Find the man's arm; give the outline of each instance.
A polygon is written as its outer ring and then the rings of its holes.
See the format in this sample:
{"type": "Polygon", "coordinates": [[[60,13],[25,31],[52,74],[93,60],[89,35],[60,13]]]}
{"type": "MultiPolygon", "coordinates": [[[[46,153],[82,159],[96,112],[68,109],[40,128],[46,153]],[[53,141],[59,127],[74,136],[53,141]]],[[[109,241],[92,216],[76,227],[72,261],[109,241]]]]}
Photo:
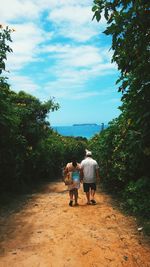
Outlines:
{"type": "Polygon", "coordinates": [[[83,182],[84,172],[83,174],[83,169],[81,167],[80,172],[80,181],[83,182]]]}

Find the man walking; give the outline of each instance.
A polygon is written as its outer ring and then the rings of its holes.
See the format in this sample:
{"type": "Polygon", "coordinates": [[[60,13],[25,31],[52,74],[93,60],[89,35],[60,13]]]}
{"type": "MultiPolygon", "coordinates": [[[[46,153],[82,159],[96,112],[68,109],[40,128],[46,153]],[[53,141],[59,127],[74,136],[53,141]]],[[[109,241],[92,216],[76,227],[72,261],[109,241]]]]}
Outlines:
{"type": "Polygon", "coordinates": [[[92,152],[87,150],[86,151],[86,157],[81,163],[81,180],[83,180],[83,187],[84,191],[86,194],[87,199],[87,203],[88,205],[92,204],[95,205],[96,203],[95,199],[94,199],[96,188],[96,180],[99,179],[99,167],[97,161],[92,158],[92,152]]]}

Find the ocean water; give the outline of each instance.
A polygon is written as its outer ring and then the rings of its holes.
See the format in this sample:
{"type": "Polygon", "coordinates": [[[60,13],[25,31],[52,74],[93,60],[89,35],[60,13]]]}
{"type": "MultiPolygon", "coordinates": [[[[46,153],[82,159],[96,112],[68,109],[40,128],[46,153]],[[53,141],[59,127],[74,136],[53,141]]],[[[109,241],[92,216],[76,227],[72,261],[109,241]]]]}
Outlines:
{"type": "Polygon", "coordinates": [[[52,127],[55,131],[63,136],[83,137],[86,137],[88,139],[92,138],[95,134],[100,133],[104,126],[105,129],[107,127],[104,125],[91,124],[87,124],[85,125],[81,125],[65,126],[54,126],[52,127]]]}

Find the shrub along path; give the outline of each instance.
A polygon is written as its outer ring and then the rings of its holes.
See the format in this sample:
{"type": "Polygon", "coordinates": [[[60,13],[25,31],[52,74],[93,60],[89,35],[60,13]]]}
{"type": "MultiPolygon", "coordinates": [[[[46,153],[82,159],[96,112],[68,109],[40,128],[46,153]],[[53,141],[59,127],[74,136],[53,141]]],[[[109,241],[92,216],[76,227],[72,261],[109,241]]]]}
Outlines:
{"type": "Polygon", "coordinates": [[[123,266],[132,267],[146,267],[150,266],[150,253],[148,241],[144,237],[142,233],[138,231],[138,227],[136,221],[133,217],[123,215],[113,203],[110,197],[99,189],[96,195],[97,205],[93,206],[86,205],[86,200],[81,188],[79,192],[79,207],[68,207],[68,193],[65,186],[62,182],[53,182],[48,184],[39,192],[28,196],[24,206],[18,207],[8,211],[4,210],[1,214],[0,221],[0,267],[92,267],[119,267],[123,266]]]}

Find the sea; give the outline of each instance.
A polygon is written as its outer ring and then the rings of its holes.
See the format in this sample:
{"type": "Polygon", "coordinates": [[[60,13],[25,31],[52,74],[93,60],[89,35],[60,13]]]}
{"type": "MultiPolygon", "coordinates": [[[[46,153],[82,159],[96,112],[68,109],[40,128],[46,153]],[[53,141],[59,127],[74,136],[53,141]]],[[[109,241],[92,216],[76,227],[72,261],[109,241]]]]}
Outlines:
{"type": "Polygon", "coordinates": [[[52,126],[52,127],[54,130],[55,131],[63,136],[83,137],[87,138],[88,139],[92,138],[96,134],[100,133],[103,129],[107,128],[107,125],[105,125],[102,123],[101,125],[95,124],[75,124],[71,126],[52,126]]]}

